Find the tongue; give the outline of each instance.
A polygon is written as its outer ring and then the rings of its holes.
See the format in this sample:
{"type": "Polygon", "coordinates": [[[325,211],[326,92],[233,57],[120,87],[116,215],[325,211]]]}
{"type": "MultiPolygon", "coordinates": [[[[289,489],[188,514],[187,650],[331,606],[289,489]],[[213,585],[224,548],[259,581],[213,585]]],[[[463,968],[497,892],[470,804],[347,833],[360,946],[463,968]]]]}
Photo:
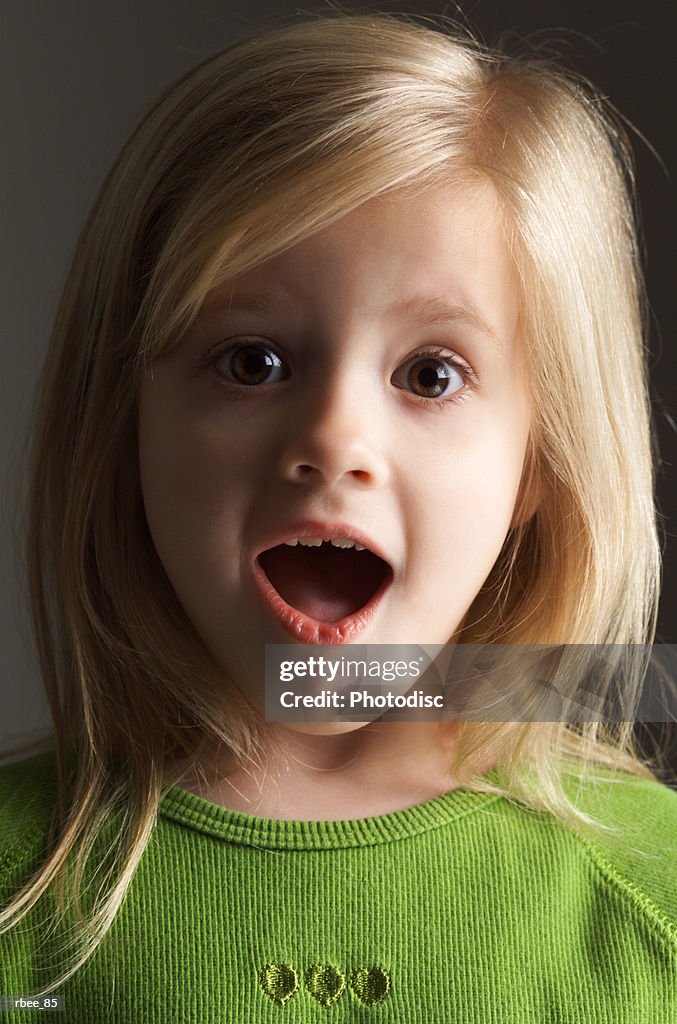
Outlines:
{"type": "Polygon", "coordinates": [[[367,551],[358,552],[353,549],[340,549],[324,542],[320,548],[281,545],[264,552],[259,557],[259,561],[271,583],[286,602],[306,615],[319,621],[330,622],[339,620],[357,611],[369,601],[388,573],[388,567],[381,559],[367,551]]]}

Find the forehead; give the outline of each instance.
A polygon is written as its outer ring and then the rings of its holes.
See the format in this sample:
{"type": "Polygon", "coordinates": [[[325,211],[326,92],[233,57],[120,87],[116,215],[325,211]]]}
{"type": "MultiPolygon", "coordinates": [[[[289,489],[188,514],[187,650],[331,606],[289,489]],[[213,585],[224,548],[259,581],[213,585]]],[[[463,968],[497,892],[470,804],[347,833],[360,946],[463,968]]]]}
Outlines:
{"type": "Polygon", "coordinates": [[[349,303],[358,306],[363,316],[418,311],[425,303],[431,316],[444,313],[447,306],[464,307],[481,317],[482,306],[515,304],[516,280],[505,229],[505,217],[493,187],[486,180],[468,185],[440,186],[420,192],[414,187],[394,190],[374,198],[248,272],[217,284],[208,294],[201,313],[239,308],[257,311],[293,310],[296,305],[349,303]]]}

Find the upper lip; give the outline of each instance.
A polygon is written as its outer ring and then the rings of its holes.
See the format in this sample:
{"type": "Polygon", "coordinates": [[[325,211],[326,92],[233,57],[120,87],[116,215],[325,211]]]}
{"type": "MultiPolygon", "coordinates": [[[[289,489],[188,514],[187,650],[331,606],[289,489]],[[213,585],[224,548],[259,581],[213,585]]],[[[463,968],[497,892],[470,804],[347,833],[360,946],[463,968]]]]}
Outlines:
{"type": "Polygon", "coordinates": [[[351,524],[344,522],[332,522],[309,519],[304,519],[293,523],[286,527],[281,529],[267,539],[255,552],[254,560],[265,551],[282,544],[289,540],[306,537],[313,537],[328,541],[333,538],[350,539],[355,541],[383,560],[392,569],[392,561],[376,541],[361,529],[351,524]]]}

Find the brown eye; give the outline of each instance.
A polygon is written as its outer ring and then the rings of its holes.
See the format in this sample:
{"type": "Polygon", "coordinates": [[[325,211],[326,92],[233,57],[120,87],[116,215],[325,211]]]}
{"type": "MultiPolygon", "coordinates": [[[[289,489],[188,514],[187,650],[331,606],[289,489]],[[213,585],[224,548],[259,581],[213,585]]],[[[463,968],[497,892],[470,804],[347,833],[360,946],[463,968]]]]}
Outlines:
{"type": "Polygon", "coordinates": [[[454,364],[450,359],[429,355],[417,357],[400,367],[393,378],[393,382],[398,386],[407,388],[420,397],[432,398],[447,396],[461,389],[465,383],[465,379],[461,369],[454,364]],[[404,376],[404,384],[395,378],[404,376]]]}
{"type": "Polygon", "coordinates": [[[224,352],[213,362],[220,373],[241,385],[250,386],[276,382],[285,378],[289,375],[279,356],[264,344],[241,344],[233,347],[224,352]]]}

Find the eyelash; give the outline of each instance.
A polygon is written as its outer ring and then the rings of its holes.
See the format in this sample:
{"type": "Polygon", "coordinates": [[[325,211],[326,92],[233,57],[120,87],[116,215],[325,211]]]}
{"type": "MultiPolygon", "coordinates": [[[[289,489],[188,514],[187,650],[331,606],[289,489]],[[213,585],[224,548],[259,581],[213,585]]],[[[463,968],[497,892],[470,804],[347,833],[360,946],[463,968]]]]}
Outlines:
{"type": "MultiPolygon", "coordinates": [[[[477,375],[469,364],[444,348],[434,347],[412,354],[401,366],[405,366],[419,359],[436,358],[449,364],[458,371],[464,382],[464,387],[447,396],[438,398],[418,395],[413,392],[408,392],[417,403],[427,409],[441,412],[447,405],[459,403],[469,397],[479,386],[477,375]]],[[[219,387],[225,387],[231,393],[239,394],[250,393],[256,389],[254,385],[242,385],[228,379],[216,369],[215,363],[225,354],[249,343],[254,347],[258,345],[271,350],[281,359],[274,346],[268,342],[264,344],[254,338],[250,341],[245,337],[236,341],[210,350],[199,359],[199,366],[213,371],[216,377],[215,383],[219,387]]]]}

